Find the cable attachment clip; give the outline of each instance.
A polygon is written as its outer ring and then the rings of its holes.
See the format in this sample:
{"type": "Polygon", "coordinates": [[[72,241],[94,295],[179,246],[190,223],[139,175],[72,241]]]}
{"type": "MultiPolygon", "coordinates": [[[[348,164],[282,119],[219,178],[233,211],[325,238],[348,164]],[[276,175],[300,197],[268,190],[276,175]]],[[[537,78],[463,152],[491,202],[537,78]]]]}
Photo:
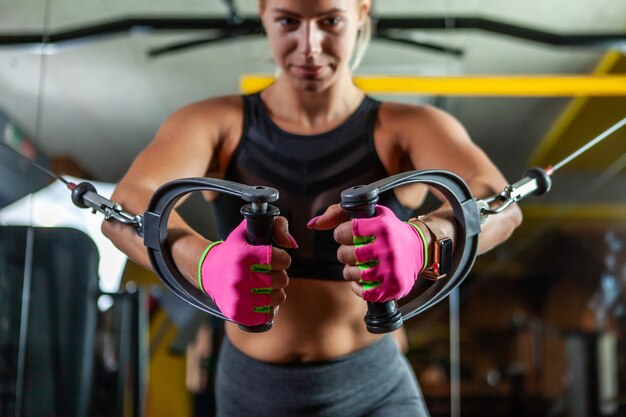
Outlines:
{"type": "Polygon", "coordinates": [[[107,221],[116,221],[126,225],[132,226],[141,238],[143,235],[143,216],[130,213],[124,211],[121,205],[106,198],[98,194],[95,187],[90,182],[83,182],[76,184],[69,182],[68,187],[71,191],[71,197],[73,204],[80,208],[91,208],[94,213],[98,212],[102,213],[107,221]]]}
{"type": "Polygon", "coordinates": [[[526,171],[522,179],[511,185],[507,185],[503,191],[498,194],[477,201],[481,224],[484,223],[489,215],[498,214],[512,204],[521,200],[531,195],[536,196],[542,196],[550,190],[552,183],[550,175],[543,168],[534,167],[526,171]]]}

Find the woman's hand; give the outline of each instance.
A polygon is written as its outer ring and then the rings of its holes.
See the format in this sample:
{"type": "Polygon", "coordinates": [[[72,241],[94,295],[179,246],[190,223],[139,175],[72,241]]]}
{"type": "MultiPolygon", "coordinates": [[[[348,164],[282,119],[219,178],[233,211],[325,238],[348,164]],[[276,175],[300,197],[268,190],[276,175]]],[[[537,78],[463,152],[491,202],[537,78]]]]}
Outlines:
{"type": "MultiPolygon", "coordinates": [[[[285,302],[286,296],[284,289],[289,281],[286,271],[292,261],[285,250],[269,245],[250,245],[246,240],[246,220],[243,220],[237,228],[223,241],[217,241],[208,246],[200,260],[198,268],[198,281],[200,288],[208,294],[215,302],[224,316],[237,323],[248,326],[254,326],[267,323],[272,320],[276,307],[285,302]]],[[[274,224],[274,241],[285,247],[297,248],[297,244],[288,232],[286,219],[278,217],[274,224]]]]}
{"type": "Polygon", "coordinates": [[[335,227],[334,238],[340,245],[337,254],[338,260],[344,264],[344,279],[352,282],[352,290],[366,301],[381,302],[400,299],[409,293],[424,266],[425,258],[425,246],[424,241],[415,226],[399,220],[391,210],[383,206],[376,206],[376,213],[374,217],[349,220],[339,205],[332,205],[324,214],[311,220],[308,225],[309,228],[323,230],[335,227]]]}

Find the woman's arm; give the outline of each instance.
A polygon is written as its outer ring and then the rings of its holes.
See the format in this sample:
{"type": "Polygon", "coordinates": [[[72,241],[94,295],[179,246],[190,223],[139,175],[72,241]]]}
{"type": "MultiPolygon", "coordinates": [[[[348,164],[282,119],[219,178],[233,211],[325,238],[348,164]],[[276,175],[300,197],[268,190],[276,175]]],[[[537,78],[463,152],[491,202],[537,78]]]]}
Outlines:
{"type": "MultiPolygon", "coordinates": [[[[474,196],[478,199],[500,193],[508,183],[502,174],[482,150],[472,142],[467,132],[459,122],[447,113],[429,106],[418,107],[399,105],[396,109],[392,108],[387,117],[396,119],[394,125],[397,129],[397,145],[401,151],[409,156],[413,169],[438,169],[452,172],[460,176],[468,185],[474,196]]],[[[514,204],[495,216],[490,216],[482,226],[479,241],[478,253],[484,253],[506,240],[521,223],[522,215],[518,206],[514,204]]],[[[435,221],[446,234],[454,239],[455,235],[453,215],[449,204],[445,203],[427,216],[435,221]]]]}
{"type": "MultiPolygon", "coordinates": [[[[410,291],[416,278],[424,269],[432,264],[432,257],[427,257],[423,246],[429,247],[428,253],[433,253],[433,243],[432,225],[416,221],[414,225],[420,232],[402,222],[382,207],[376,209],[378,214],[370,219],[349,220],[339,204],[335,204],[308,226],[313,229],[324,230],[334,228],[334,238],[340,245],[337,255],[340,262],[344,264],[344,278],[352,283],[352,290],[359,296],[370,301],[385,301],[401,297],[410,291]],[[355,236],[368,239],[357,244],[354,240],[355,236]]],[[[500,172],[482,151],[471,141],[467,133],[455,119],[443,112],[429,107],[420,107],[396,104],[384,104],[380,109],[375,143],[379,157],[390,174],[413,170],[445,170],[455,173],[465,180],[477,199],[498,193],[505,187],[506,181],[500,172]]],[[[507,239],[521,222],[521,213],[517,205],[512,205],[482,225],[482,231],[479,237],[479,253],[483,253],[507,239]]],[[[447,237],[455,241],[455,222],[451,207],[442,196],[437,196],[444,202],[440,208],[427,215],[447,237]]],[[[408,190],[417,193],[412,200],[422,202],[424,197],[422,185],[408,190]]]]}
{"type": "MultiPolygon", "coordinates": [[[[156,189],[165,183],[180,178],[205,176],[214,157],[218,157],[217,150],[232,132],[234,126],[239,127],[241,123],[234,123],[241,112],[241,103],[239,97],[223,97],[193,104],[183,108],[169,117],[160,128],[151,144],[140,153],[118,185],[112,196],[112,200],[117,202],[129,212],[142,213],[156,189]]],[[[210,242],[188,226],[174,210],[169,219],[168,232],[172,252],[178,268],[188,280],[196,285],[197,263],[203,250],[210,242]]],[[[136,235],[133,229],[119,223],[105,221],[102,225],[102,231],[114,244],[132,260],[146,268],[151,268],[142,239],[136,235]]]]}

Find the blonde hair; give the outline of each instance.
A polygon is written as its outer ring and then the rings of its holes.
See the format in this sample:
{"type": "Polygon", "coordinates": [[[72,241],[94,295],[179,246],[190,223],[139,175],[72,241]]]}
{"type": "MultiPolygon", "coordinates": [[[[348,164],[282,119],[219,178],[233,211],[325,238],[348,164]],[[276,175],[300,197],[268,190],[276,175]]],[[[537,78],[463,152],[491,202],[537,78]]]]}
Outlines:
{"type": "Polygon", "coordinates": [[[362,61],[364,57],[370,42],[372,35],[373,29],[373,25],[372,20],[370,15],[368,14],[365,21],[362,26],[357,33],[357,37],[350,67],[352,71],[356,70],[362,61]]]}

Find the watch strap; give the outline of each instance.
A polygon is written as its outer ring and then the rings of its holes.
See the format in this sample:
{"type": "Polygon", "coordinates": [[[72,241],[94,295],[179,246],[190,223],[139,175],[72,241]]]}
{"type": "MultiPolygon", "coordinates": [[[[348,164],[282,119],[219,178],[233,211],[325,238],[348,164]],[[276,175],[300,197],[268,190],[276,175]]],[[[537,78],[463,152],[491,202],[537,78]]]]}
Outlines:
{"type": "Polygon", "coordinates": [[[415,218],[415,219],[425,224],[427,228],[431,231],[436,240],[439,240],[447,238],[443,231],[437,223],[426,215],[421,215],[415,218]]]}
{"type": "Polygon", "coordinates": [[[442,257],[446,258],[444,262],[449,261],[444,253],[442,253],[440,245],[445,241],[448,243],[452,241],[443,231],[439,225],[433,220],[426,216],[422,215],[421,216],[415,217],[409,220],[411,222],[418,222],[423,224],[427,228],[434,238],[433,240],[432,261],[430,265],[426,266],[421,275],[430,279],[437,280],[446,276],[448,271],[441,271],[440,268],[442,265],[442,257]]]}

